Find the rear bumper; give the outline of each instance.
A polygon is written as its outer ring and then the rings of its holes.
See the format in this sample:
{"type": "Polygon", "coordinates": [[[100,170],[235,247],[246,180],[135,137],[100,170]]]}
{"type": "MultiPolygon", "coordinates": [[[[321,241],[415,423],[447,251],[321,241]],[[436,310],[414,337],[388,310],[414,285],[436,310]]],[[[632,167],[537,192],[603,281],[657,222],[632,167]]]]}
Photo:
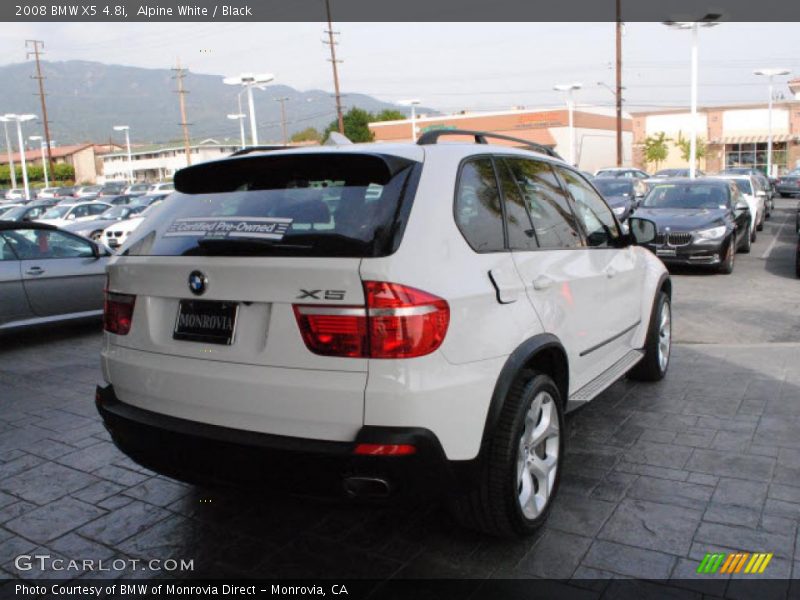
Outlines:
{"type": "Polygon", "coordinates": [[[161,414],[124,403],[117,398],[113,386],[97,387],[96,406],[116,446],[133,460],[145,467],[167,476],[192,483],[235,485],[314,495],[374,499],[399,496],[440,495],[456,481],[455,470],[463,470],[463,463],[448,461],[436,436],[429,430],[418,428],[364,426],[352,442],[327,441],[281,436],[212,425],[161,414]],[[399,456],[354,455],[355,446],[362,443],[379,444],[411,444],[417,449],[414,454],[399,456]]]}

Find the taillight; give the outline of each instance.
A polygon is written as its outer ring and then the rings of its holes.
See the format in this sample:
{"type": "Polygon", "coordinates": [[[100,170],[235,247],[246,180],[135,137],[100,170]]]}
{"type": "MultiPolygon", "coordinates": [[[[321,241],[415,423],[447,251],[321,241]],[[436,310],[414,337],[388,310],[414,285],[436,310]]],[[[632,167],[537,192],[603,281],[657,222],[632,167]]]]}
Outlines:
{"type": "Polygon", "coordinates": [[[366,310],[362,307],[345,307],[339,306],[333,307],[321,305],[294,305],[294,312],[304,341],[309,350],[317,354],[329,356],[356,357],[366,357],[367,339],[366,310]]]}
{"type": "Polygon", "coordinates": [[[119,335],[127,335],[130,331],[136,295],[123,294],[106,291],[104,305],[104,327],[105,331],[119,335]]]}
{"type": "Polygon", "coordinates": [[[449,323],[449,306],[445,300],[420,290],[394,283],[367,281],[364,285],[366,307],[349,307],[322,305],[294,305],[294,312],[305,344],[313,353],[330,356],[369,358],[410,358],[430,354],[438,348],[444,339],[449,323]]]}

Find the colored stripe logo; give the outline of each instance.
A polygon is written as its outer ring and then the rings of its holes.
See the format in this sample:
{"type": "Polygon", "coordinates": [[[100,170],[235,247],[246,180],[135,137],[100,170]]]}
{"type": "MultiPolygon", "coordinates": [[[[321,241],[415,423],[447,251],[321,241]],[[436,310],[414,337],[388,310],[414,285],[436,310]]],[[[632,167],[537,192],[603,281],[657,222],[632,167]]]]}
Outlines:
{"type": "Polygon", "coordinates": [[[736,574],[740,573],[751,574],[762,574],[773,557],[773,553],[757,553],[737,552],[735,553],[707,553],[698,566],[697,573],[706,574],[736,574]]]}

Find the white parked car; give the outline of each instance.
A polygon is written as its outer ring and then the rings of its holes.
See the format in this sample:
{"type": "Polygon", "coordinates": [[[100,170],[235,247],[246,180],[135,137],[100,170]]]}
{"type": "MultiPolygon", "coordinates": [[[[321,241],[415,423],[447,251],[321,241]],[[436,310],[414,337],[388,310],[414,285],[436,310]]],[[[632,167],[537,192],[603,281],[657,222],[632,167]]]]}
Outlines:
{"type": "Polygon", "coordinates": [[[152,184],[148,187],[146,194],[154,194],[158,193],[171,192],[175,190],[174,183],[172,182],[160,182],[152,184]]]}
{"type": "Polygon", "coordinates": [[[767,193],[761,189],[753,176],[747,175],[724,174],[713,176],[716,178],[734,181],[742,194],[748,205],[751,218],[751,242],[756,242],[757,231],[762,231],[763,229],[767,211],[766,205],[767,199],[767,193]]]}
{"type": "Polygon", "coordinates": [[[623,376],[655,382],[667,374],[671,345],[670,277],[661,261],[638,244],[655,240],[654,223],[633,217],[626,235],[604,200],[579,172],[547,153],[486,144],[490,134],[476,134],[476,143],[436,143],[449,130],[425,133],[416,144],[368,144],[262,152],[191,166],[175,174],[177,193],[138,228],[109,266],[102,367],[107,386],[98,388],[95,402],[116,445],[135,460],[158,472],[192,482],[259,480],[271,486],[330,486],[350,496],[372,498],[434,489],[449,496],[455,515],[464,523],[497,535],[527,535],[544,522],[558,488],[565,447],[565,412],[587,403],[623,376]]]}
{"type": "Polygon", "coordinates": [[[5,200],[25,200],[24,190],[19,188],[13,188],[6,191],[5,196],[5,200]]]}
{"type": "Polygon", "coordinates": [[[115,250],[119,248],[127,241],[130,234],[136,230],[139,226],[163,200],[164,199],[156,199],[143,210],[139,212],[140,205],[133,203],[126,207],[130,209],[135,209],[136,216],[131,216],[121,221],[112,224],[105,228],[99,238],[103,244],[115,250]]]}
{"type": "Polygon", "coordinates": [[[37,191],[36,196],[38,199],[55,198],[58,191],[60,189],[57,187],[45,187],[37,191]]]}
{"type": "Polygon", "coordinates": [[[104,202],[79,202],[70,204],[60,204],[50,208],[41,215],[36,221],[49,224],[58,227],[62,227],[70,223],[85,221],[93,219],[113,206],[104,202]]]}

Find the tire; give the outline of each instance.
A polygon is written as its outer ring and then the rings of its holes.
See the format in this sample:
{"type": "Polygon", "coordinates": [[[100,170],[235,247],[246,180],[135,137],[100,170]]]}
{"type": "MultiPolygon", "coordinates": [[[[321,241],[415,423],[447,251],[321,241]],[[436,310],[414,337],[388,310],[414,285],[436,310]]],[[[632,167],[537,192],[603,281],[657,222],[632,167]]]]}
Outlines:
{"type": "Polygon", "coordinates": [[[721,263],[718,268],[720,273],[725,274],[730,274],[734,271],[736,250],[735,247],[735,233],[733,233],[726,247],[725,255],[721,263]]]}
{"type": "Polygon", "coordinates": [[[494,536],[511,538],[527,536],[535,532],[546,520],[559,486],[565,436],[563,410],[561,395],[554,381],[547,375],[533,371],[526,371],[512,386],[506,398],[499,420],[486,448],[479,479],[472,489],[452,499],[450,505],[451,513],[462,525],[494,536]],[[543,426],[545,418],[549,422],[540,433],[542,442],[531,448],[524,442],[543,426]],[[530,463],[521,460],[538,461],[539,476],[532,475],[530,463]],[[522,495],[525,491],[530,502],[523,507],[522,495]],[[543,488],[550,493],[541,493],[543,488]]]}
{"type": "Polygon", "coordinates": [[[760,221],[757,223],[756,228],[757,231],[763,231],[765,219],[766,207],[765,210],[762,214],[760,221]]]}
{"type": "Polygon", "coordinates": [[[751,229],[753,228],[748,223],[748,228],[744,237],[744,242],[740,250],[744,254],[748,254],[751,250],[752,243],[756,241],[756,231],[751,229]]]}
{"type": "Polygon", "coordinates": [[[651,316],[644,348],[645,353],[643,359],[627,374],[630,379],[642,381],[658,381],[664,378],[668,370],[671,351],[671,301],[668,295],[663,291],[659,289],[651,316]]]}

